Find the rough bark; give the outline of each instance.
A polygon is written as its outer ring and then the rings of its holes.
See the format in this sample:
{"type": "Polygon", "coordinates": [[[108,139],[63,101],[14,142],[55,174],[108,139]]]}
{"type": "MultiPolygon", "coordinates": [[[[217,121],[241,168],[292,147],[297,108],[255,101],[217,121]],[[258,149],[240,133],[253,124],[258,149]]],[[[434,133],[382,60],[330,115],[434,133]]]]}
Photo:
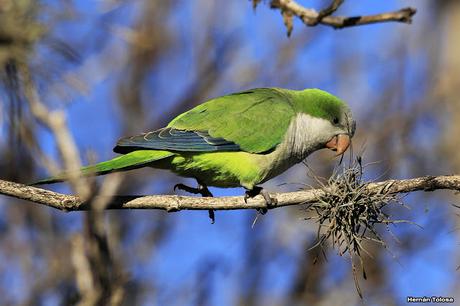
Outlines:
{"type": "MultiPolygon", "coordinates": [[[[172,195],[126,196],[114,195],[116,196],[96,196],[96,198],[103,197],[108,201],[107,209],[158,209],[170,212],[182,210],[226,210],[267,208],[264,200],[260,195],[245,202],[242,196],[206,198],[172,195]]],[[[6,195],[29,201],[65,211],[79,211],[91,209],[88,204],[75,195],[68,195],[8,181],[0,180],[0,194],[6,195]]],[[[417,191],[431,191],[442,189],[460,191],[460,175],[448,175],[446,176],[429,176],[400,180],[389,180],[367,184],[368,191],[378,193],[384,191],[391,193],[407,193],[417,191]]],[[[270,194],[278,200],[276,205],[268,207],[270,209],[287,206],[307,204],[316,202],[325,192],[320,189],[311,189],[302,191],[270,194]]]]}

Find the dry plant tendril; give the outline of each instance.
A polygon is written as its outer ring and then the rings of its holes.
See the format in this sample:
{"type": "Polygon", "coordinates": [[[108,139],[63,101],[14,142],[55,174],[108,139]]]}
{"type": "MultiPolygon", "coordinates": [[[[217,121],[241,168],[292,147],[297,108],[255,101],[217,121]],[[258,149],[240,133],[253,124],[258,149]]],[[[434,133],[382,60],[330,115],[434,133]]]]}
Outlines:
{"type": "Polygon", "coordinates": [[[387,246],[383,238],[376,229],[376,225],[382,224],[397,241],[390,229],[390,225],[398,223],[413,223],[407,220],[393,220],[383,210],[388,204],[393,203],[405,206],[401,195],[388,193],[388,188],[384,188],[378,193],[368,191],[367,185],[372,182],[363,180],[363,171],[366,165],[362,166],[362,160],[360,155],[346,166],[339,164],[335,168],[331,177],[326,180],[314,175],[313,177],[324,192],[323,196],[319,198],[318,202],[306,205],[306,211],[315,213],[305,220],[314,220],[318,223],[317,240],[310,250],[316,247],[320,247],[324,256],[324,246],[329,242],[339,255],[349,254],[351,260],[353,275],[357,291],[362,299],[362,293],[358,282],[356,260],[358,260],[363,274],[363,278],[366,279],[362,256],[366,254],[372,258],[371,254],[364,248],[364,242],[369,241],[379,244],[387,249],[387,246]]]}

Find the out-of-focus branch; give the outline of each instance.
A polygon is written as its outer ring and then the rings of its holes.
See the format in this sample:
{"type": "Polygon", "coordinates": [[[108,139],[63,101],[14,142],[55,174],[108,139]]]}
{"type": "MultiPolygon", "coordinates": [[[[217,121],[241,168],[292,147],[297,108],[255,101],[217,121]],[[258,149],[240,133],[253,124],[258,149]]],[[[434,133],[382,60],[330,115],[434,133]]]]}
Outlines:
{"type": "MultiPolygon", "coordinates": [[[[267,208],[264,199],[260,196],[250,199],[245,203],[242,197],[235,196],[231,197],[204,198],[170,195],[154,195],[150,196],[96,196],[96,201],[98,197],[109,197],[107,209],[158,209],[170,212],[182,210],[226,210],[267,208]]],[[[73,211],[90,210],[90,205],[73,195],[67,195],[43,189],[12,182],[0,180],[0,194],[11,196],[65,211],[73,211]]],[[[371,193],[381,193],[385,192],[391,194],[419,191],[431,191],[442,189],[460,191],[460,175],[449,175],[447,176],[426,176],[402,180],[389,180],[365,184],[365,188],[371,193]]],[[[269,209],[302,204],[316,203],[325,194],[321,188],[302,191],[270,194],[279,202],[274,206],[268,207],[269,209]]]]}
{"type": "Polygon", "coordinates": [[[293,0],[272,0],[270,4],[272,8],[280,9],[283,15],[289,14],[299,17],[307,26],[313,26],[320,24],[331,26],[337,29],[347,27],[376,23],[389,22],[393,22],[412,23],[412,16],[416,13],[416,9],[409,7],[395,11],[372,15],[347,17],[345,16],[331,16],[332,13],[336,11],[343,1],[334,0],[331,5],[319,12],[313,9],[304,7],[293,0]]]}
{"type": "Polygon", "coordinates": [[[98,290],[96,290],[95,282],[92,276],[90,263],[86,254],[85,246],[84,241],[82,235],[75,235],[72,240],[72,244],[71,261],[74,267],[75,271],[75,277],[78,288],[82,298],[79,304],[80,306],[87,305],[95,305],[98,299],[99,299],[98,290]]]}
{"type": "MultiPolygon", "coordinates": [[[[81,164],[77,149],[67,126],[64,112],[58,110],[50,111],[41,100],[36,86],[27,66],[23,65],[20,70],[24,89],[24,94],[28,102],[31,112],[38,121],[50,130],[56,141],[57,146],[65,167],[70,172],[74,172],[69,177],[69,181],[73,189],[78,196],[73,197],[84,203],[90,212],[85,215],[85,240],[82,234],[73,240],[72,258],[75,269],[76,282],[81,296],[78,306],[109,305],[119,305],[124,295],[124,281],[121,269],[110,250],[106,233],[103,212],[110,201],[110,197],[96,197],[87,181],[80,175],[78,170],[81,164]]],[[[108,178],[102,186],[101,191],[105,194],[111,194],[115,193],[121,182],[119,174],[108,178]]],[[[52,198],[56,194],[48,194],[52,198]]]]}
{"type": "MultiPolygon", "coordinates": [[[[73,254],[76,278],[82,297],[78,305],[80,306],[109,305],[116,306],[121,304],[124,294],[124,285],[125,281],[121,267],[109,246],[107,234],[105,228],[105,220],[103,212],[110,201],[110,197],[92,197],[89,204],[90,208],[89,212],[85,216],[85,239],[78,235],[73,242],[73,254]]],[[[107,177],[98,193],[103,194],[114,194],[121,183],[121,174],[114,174],[116,175],[107,177]]]]}
{"type": "Polygon", "coordinates": [[[35,85],[30,74],[29,69],[26,65],[22,65],[20,70],[24,85],[24,93],[27,99],[31,112],[38,121],[48,128],[53,134],[56,140],[57,146],[64,163],[65,168],[69,173],[69,182],[77,194],[82,198],[87,198],[90,194],[90,188],[80,175],[78,170],[81,168],[81,164],[77,149],[70,133],[67,127],[64,112],[58,110],[52,111],[48,110],[46,106],[41,101],[35,85]]]}

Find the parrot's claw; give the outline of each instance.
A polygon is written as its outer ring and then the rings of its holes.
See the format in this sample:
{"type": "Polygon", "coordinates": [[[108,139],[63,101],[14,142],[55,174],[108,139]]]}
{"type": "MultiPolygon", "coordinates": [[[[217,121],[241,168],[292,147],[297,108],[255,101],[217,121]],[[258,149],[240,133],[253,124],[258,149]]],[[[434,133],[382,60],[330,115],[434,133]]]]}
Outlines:
{"type": "MultiPolygon", "coordinates": [[[[271,198],[269,194],[265,189],[261,187],[255,186],[254,188],[250,190],[246,190],[246,192],[244,198],[245,203],[247,203],[247,199],[252,198],[258,195],[262,195],[266,203],[267,207],[275,206],[277,203],[277,199],[275,198],[271,198]]],[[[256,210],[261,214],[266,214],[268,210],[268,208],[267,208],[261,208],[256,210]]]]}
{"type": "Polygon", "coordinates": [[[213,197],[212,193],[209,190],[206,185],[200,184],[199,184],[197,188],[192,187],[179,183],[181,184],[176,184],[173,189],[175,190],[177,189],[185,191],[189,193],[195,194],[199,194],[203,197],[213,197]]]}
{"type": "MultiPolygon", "coordinates": [[[[179,189],[193,194],[199,194],[203,197],[213,197],[212,193],[209,190],[206,185],[199,182],[198,183],[198,187],[196,188],[188,186],[184,184],[179,183],[174,186],[173,190],[179,189]]],[[[214,210],[209,210],[208,213],[209,213],[209,217],[211,220],[211,224],[215,224],[215,214],[214,210]]]]}
{"type": "Polygon", "coordinates": [[[211,224],[214,224],[215,222],[215,211],[211,209],[209,210],[208,211],[208,215],[211,221],[211,224]]]}

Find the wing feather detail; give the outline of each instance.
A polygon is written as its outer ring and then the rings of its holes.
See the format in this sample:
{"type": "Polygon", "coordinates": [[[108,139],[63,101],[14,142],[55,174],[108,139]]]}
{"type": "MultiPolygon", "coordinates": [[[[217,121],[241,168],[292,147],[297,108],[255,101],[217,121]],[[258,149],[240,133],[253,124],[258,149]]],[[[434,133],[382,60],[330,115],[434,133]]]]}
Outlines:
{"type": "Polygon", "coordinates": [[[210,100],[178,116],[169,123],[167,127],[154,131],[135,136],[120,139],[113,151],[119,153],[125,153],[141,149],[166,150],[184,152],[208,152],[231,151],[243,151],[253,153],[263,153],[271,151],[282,142],[291,121],[295,114],[290,95],[288,90],[273,88],[259,88],[220,97],[210,100]]]}
{"type": "Polygon", "coordinates": [[[195,152],[237,151],[241,148],[233,142],[220,138],[211,137],[207,131],[192,131],[180,130],[172,128],[163,128],[158,130],[135,136],[123,138],[118,141],[114,151],[118,153],[125,153],[141,149],[169,150],[170,151],[195,152]]]}

